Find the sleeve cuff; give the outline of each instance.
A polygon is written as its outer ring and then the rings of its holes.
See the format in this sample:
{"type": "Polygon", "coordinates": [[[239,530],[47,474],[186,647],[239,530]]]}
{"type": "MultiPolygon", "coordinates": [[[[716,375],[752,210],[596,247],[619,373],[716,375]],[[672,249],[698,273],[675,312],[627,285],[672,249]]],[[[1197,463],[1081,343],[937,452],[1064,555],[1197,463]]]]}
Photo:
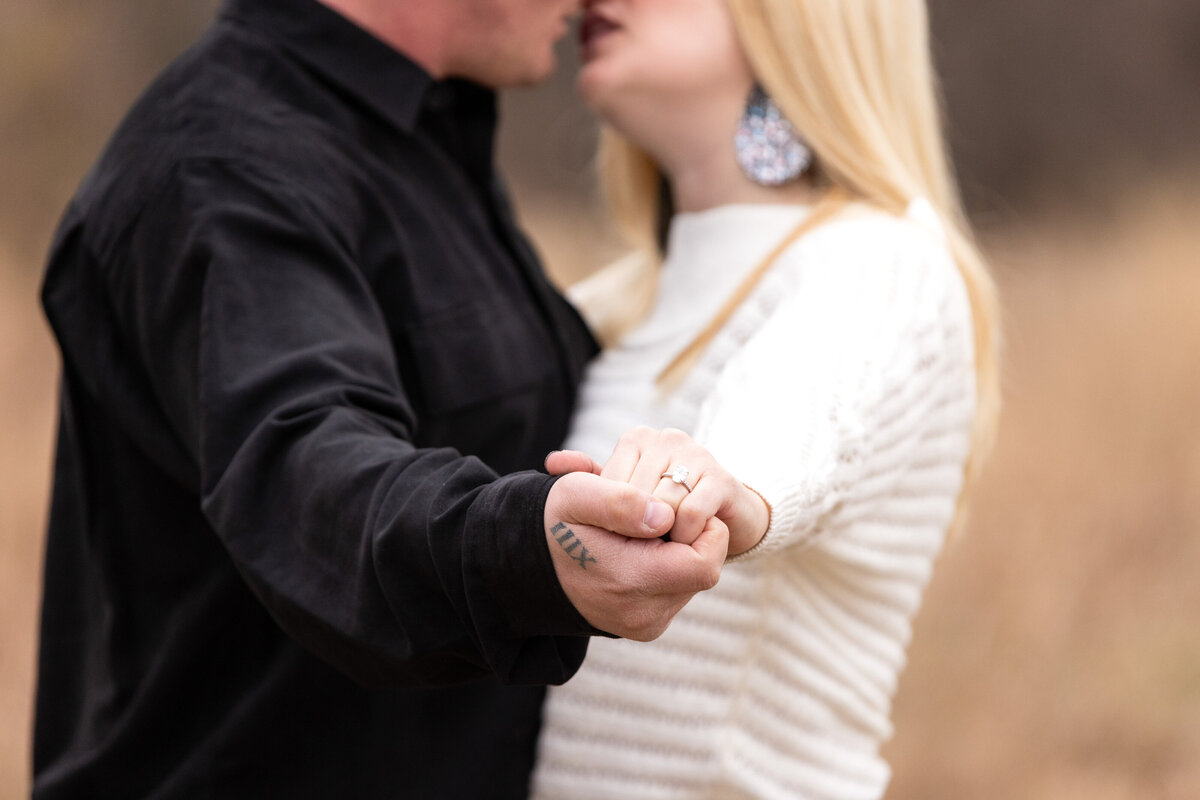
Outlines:
{"type": "Polygon", "coordinates": [[[545,636],[588,636],[602,634],[585,620],[566,596],[560,584],[545,540],[544,511],[547,495],[558,478],[535,472],[524,472],[504,477],[483,490],[490,496],[481,505],[486,513],[476,518],[479,524],[471,527],[479,533],[474,544],[476,555],[465,568],[474,569],[502,618],[500,622],[511,637],[517,639],[545,636]]]}

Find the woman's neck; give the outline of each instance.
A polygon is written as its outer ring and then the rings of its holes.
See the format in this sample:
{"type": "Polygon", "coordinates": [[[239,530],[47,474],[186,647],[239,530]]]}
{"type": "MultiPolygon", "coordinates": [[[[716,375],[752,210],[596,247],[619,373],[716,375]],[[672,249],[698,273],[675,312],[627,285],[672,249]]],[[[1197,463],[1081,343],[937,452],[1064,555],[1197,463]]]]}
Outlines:
{"type": "MultiPolygon", "coordinates": [[[[676,126],[672,136],[659,143],[654,154],[670,185],[675,209],[681,212],[699,211],[722,205],[768,203],[808,203],[814,200],[816,193],[809,178],[804,177],[782,186],[763,186],[752,181],[744,174],[735,157],[734,140],[736,121],[729,124],[718,124],[715,119],[695,120],[692,124],[676,126]]],[[[665,125],[657,128],[660,132],[666,129],[665,125]]]]}
{"type": "Polygon", "coordinates": [[[816,200],[816,191],[809,179],[804,176],[790,183],[780,186],[763,186],[748,179],[736,162],[733,153],[733,143],[729,143],[710,159],[682,163],[666,173],[671,190],[674,207],[679,212],[701,211],[706,209],[729,204],[807,204],[816,200]]]}

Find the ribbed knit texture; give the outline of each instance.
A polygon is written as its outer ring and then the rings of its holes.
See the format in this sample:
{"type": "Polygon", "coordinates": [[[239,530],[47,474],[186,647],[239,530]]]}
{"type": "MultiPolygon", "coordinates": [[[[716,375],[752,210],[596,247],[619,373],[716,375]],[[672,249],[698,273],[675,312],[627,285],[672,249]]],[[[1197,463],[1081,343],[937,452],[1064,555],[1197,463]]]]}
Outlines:
{"type": "Polygon", "coordinates": [[[727,469],[768,498],[773,510],[771,529],[758,547],[726,567],[718,587],[694,598],[662,637],[651,643],[594,639],[582,669],[566,686],[550,689],[534,782],[534,797],[585,800],[592,798],[879,798],[891,774],[877,751],[891,733],[890,709],[916,610],[955,507],[968,449],[975,394],[971,321],[965,290],[928,206],[918,200],[904,219],[861,208],[818,229],[788,249],[667,402],[658,403],[652,377],[707,321],[731,288],[808,211],[795,206],[730,206],[676,218],[656,308],[643,326],[599,360],[587,378],[569,447],[582,447],[603,461],[622,430],[637,422],[681,427],[710,449],[727,469]]]}

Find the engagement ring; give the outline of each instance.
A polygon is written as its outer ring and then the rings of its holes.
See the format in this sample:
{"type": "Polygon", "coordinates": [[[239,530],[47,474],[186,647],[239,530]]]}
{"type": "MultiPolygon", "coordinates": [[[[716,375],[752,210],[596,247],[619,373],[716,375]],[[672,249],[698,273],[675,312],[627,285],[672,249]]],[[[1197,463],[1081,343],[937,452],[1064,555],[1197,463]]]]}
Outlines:
{"type": "Polygon", "coordinates": [[[690,472],[686,466],[678,465],[671,468],[670,472],[665,472],[659,477],[669,478],[672,482],[685,488],[690,494],[692,487],[686,482],[690,472]]]}

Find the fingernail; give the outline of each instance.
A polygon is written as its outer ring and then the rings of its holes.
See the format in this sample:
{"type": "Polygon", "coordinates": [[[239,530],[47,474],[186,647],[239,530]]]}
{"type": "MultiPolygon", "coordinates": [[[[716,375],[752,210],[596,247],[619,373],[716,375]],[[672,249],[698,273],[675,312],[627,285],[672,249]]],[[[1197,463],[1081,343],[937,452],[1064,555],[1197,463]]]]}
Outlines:
{"type": "Polygon", "coordinates": [[[652,530],[657,530],[663,527],[669,522],[672,512],[671,508],[666,504],[660,501],[653,500],[647,503],[643,521],[646,526],[652,530]]]}

